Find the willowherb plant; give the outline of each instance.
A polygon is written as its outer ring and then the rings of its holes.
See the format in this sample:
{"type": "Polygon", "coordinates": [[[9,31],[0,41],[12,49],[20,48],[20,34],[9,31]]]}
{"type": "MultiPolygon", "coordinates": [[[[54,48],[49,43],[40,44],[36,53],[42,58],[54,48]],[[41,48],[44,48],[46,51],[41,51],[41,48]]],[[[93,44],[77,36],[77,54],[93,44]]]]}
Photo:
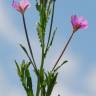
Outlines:
{"type": "Polygon", "coordinates": [[[20,45],[20,46],[23,50],[27,56],[29,60],[30,61],[22,60],[22,61],[20,65],[15,61],[18,73],[19,76],[21,81],[22,85],[24,88],[27,94],[27,96],[51,96],[51,94],[53,90],[57,80],[58,73],[58,69],[60,69],[64,64],[68,62],[67,60],[63,61],[59,66],[58,64],[65,51],[71,40],[74,34],[80,29],[84,29],[88,27],[87,19],[86,21],[81,15],[81,17],[75,16],[77,15],[71,16],[71,21],[73,29],[70,37],[69,38],[69,39],[65,45],[60,55],[55,63],[52,68],[51,71],[45,72],[44,66],[45,62],[44,62],[48,52],[53,43],[56,31],[57,31],[57,27],[54,31],[53,28],[53,26],[54,12],[56,0],[35,0],[36,2],[36,10],[39,14],[39,21],[38,21],[36,29],[38,36],[39,42],[40,40],[41,52],[42,52],[41,57],[40,67],[38,68],[36,63],[34,57],[32,49],[28,35],[26,24],[25,17],[25,12],[30,6],[29,0],[22,0],[19,2],[13,0],[12,6],[21,14],[24,28],[26,37],[26,40],[28,45],[29,51],[21,44],[20,45]],[[34,87],[36,88],[34,93],[33,88],[32,82],[33,84],[32,80],[30,73],[31,75],[29,68],[31,64],[34,70],[33,74],[34,73],[36,75],[37,79],[36,85],[38,85],[34,87]],[[49,37],[45,38],[46,36],[46,29],[47,25],[49,27],[48,36],[49,37]],[[48,24],[48,22],[50,19],[50,24],[48,24]],[[47,39],[47,42],[44,41],[47,39]]]}

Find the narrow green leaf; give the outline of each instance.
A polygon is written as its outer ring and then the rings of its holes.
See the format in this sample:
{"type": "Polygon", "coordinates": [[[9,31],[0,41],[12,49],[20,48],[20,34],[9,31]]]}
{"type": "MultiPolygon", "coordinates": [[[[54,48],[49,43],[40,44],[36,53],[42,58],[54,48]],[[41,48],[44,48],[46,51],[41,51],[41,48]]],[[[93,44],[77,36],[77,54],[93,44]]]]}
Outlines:
{"type": "Polygon", "coordinates": [[[65,64],[69,61],[66,60],[65,61],[64,60],[62,64],[61,62],[61,65],[54,69],[54,73],[55,72],[59,69],[65,64]]]}
{"type": "Polygon", "coordinates": [[[18,64],[16,60],[15,59],[16,68],[17,66],[17,70],[19,77],[21,74],[20,73],[20,69],[18,64]]]}
{"type": "Polygon", "coordinates": [[[21,44],[20,45],[20,46],[25,53],[28,57],[30,60],[30,57],[25,47],[21,44]]]}

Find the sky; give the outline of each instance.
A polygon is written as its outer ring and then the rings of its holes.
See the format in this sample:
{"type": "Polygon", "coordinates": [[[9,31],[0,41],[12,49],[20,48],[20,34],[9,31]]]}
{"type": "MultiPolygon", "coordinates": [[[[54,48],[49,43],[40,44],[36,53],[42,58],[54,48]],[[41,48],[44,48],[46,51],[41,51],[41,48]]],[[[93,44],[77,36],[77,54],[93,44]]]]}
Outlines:
{"type": "MultiPolygon", "coordinates": [[[[73,1],[67,0],[56,0],[54,23],[54,24],[53,28],[57,27],[58,29],[57,33],[56,34],[55,40],[52,47],[49,52],[46,61],[46,70],[50,69],[53,65],[61,51],[62,50],[65,43],[68,39],[70,35],[72,30],[72,26],[70,22],[70,17],[75,14],[79,16],[84,16],[88,21],[88,29],[84,30],[79,30],[74,36],[63,57],[61,61],[64,60],[68,60],[68,63],[63,66],[59,71],[59,74],[57,82],[58,82],[53,91],[52,96],[56,96],[59,94],[62,96],[96,96],[96,43],[95,45],[96,38],[96,14],[94,10],[96,6],[96,0],[71,0],[73,1]]],[[[15,58],[18,62],[21,62],[23,58],[27,59],[25,55],[19,46],[19,44],[23,44],[23,45],[27,46],[25,38],[21,15],[15,10],[12,7],[12,0],[0,0],[1,1],[0,6],[0,13],[1,11],[0,18],[0,96],[13,96],[14,93],[14,96],[26,96],[25,92],[22,87],[19,78],[17,74],[16,67],[14,62],[15,58]]],[[[35,9],[35,0],[30,0],[31,4],[31,6],[27,11],[25,14],[28,30],[31,41],[32,46],[34,53],[34,55],[38,65],[39,65],[40,57],[40,46],[39,46],[37,34],[35,29],[36,27],[36,23],[38,20],[38,15],[35,9]]]]}

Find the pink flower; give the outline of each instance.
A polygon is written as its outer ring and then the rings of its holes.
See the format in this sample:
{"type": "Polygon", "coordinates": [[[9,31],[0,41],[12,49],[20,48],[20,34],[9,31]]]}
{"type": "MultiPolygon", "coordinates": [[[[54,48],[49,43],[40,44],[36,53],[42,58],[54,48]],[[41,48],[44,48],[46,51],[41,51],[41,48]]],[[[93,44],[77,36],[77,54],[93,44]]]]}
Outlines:
{"type": "Polygon", "coordinates": [[[73,32],[75,32],[79,29],[84,29],[88,28],[88,24],[87,20],[83,19],[85,18],[81,16],[79,17],[78,18],[75,14],[74,16],[71,16],[71,21],[73,28],[73,32]]]}
{"type": "Polygon", "coordinates": [[[22,0],[19,2],[18,2],[14,0],[13,0],[12,7],[16,9],[18,11],[23,14],[25,11],[30,5],[29,1],[27,0],[22,0]]]}

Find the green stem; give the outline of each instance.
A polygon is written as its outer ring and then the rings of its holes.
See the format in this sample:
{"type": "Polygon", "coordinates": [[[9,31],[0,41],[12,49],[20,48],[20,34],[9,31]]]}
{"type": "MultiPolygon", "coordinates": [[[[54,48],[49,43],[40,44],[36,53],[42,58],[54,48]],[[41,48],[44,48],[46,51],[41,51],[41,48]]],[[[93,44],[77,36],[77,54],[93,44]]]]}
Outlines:
{"type": "Polygon", "coordinates": [[[38,76],[37,87],[36,96],[39,96],[40,88],[40,78],[38,76]]]}
{"type": "MultiPolygon", "coordinates": [[[[42,37],[43,35],[42,42],[42,52],[41,65],[40,70],[42,70],[44,63],[44,53],[45,49],[44,51],[45,47],[45,25],[43,25],[42,30],[42,37]],[[44,28],[44,29],[43,30],[43,28],[44,28]]],[[[42,24],[44,24],[44,19],[43,21],[44,17],[44,8],[43,10],[44,5],[42,5],[42,9],[41,13],[42,15],[41,16],[42,24]]],[[[42,2],[43,4],[43,1],[42,2]]]]}
{"type": "MultiPolygon", "coordinates": [[[[36,68],[35,62],[33,65],[34,59],[33,54],[30,43],[27,31],[25,19],[24,14],[22,14],[23,23],[25,31],[25,33],[28,45],[30,51],[33,61],[32,63],[32,60],[29,58],[34,68],[36,68]]],[[[33,94],[33,89],[31,90],[32,92],[33,94]]],[[[27,55],[28,55],[28,54],[27,53],[27,55]]],[[[29,96],[29,95],[28,94],[28,96],[29,96]]]]}
{"type": "MultiPolygon", "coordinates": [[[[40,91],[41,91],[42,94],[42,87],[41,90],[40,89],[41,84],[42,86],[41,82],[42,84],[40,74],[43,68],[44,62],[44,53],[45,49],[44,51],[45,47],[45,32],[44,34],[45,30],[46,29],[43,29],[45,26],[43,25],[43,27],[42,28],[42,32],[41,30],[43,38],[42,39],[42,47],[41,52],[42,50],[41,57],[41,62],[39,74],[37,78],[38,79],[37,83],[37,87],[36,96],[39,96],[40,91]]],[[[44,20],[43,21],[44,17],[43,18],[44,15],[43,2],[44,1],[40,1],[42,10],[40,14],[41,14],[40,17],[40,21],[41,23],[44,24],[44,20]]]]}
{"type": "Polygon", "coordinates": [[[27,94],[27,96],[34,96],[32,92],[30,91],[28,91],[27,94]]]}
{"type": "Polygon", "coordinates": [[[41,68],[40,69],[42,70],[44,63],[44,39],[43,42],[42,51],[42,55],[41,64],[41,68]]]}
{"type": "Polygon", "coordinates": [[[51,21],[49,33],[48,40],[45,52],[46,55],[47,51],[49,44],[51,36],[53,24],[54,13],[55,5],[55,1],[57,0],[53,0],[53,7],[52,12],[51,21]]]}
{"type": "Polygon", "coordinates": [[[29,39],[27,29],[26,25],[25,18],[24,14],[22,14],[23,23],[25,31],[25,35],[26,35],[27,42],[31,56],[35,67],[37,70],[37,68],[34,58],[33,53],[29,39]]]}
{"type": "Polygon", "coordinates": [[[55,68],[63,55],[69,44],[74,34],[74,33],[73,31],[70,37],[65,46],[61,53],[54,66],[52,70],[53,72],[55,68]]]}

